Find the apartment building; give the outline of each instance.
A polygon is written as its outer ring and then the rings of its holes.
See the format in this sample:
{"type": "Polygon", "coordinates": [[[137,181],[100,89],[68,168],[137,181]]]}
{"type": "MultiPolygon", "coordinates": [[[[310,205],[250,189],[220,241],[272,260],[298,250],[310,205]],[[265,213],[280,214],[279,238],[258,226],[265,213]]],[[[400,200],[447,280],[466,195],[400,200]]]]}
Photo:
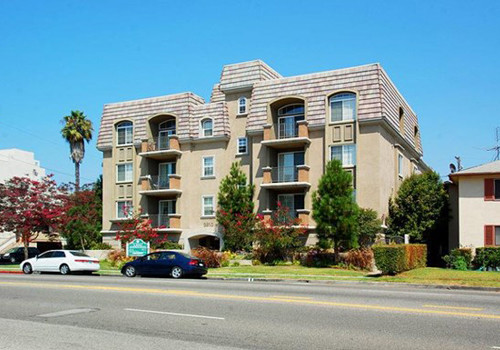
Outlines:
{"type": "Polygon", "coordinates": [[[173,241],[181,243],[187,250],[200,245],[218,249],[224,240],[215,219],[217,191],[221,180],[229,171],[231,163],[238,161],[256,190],[254,195],[257,211],[265,216],[271,215],[278,201],[288,206],[308,229],[307,244],[315,243],[315,224],[311,214],[313,193],[328,161],[333,158],[341,160],[346,171],[352,172],[356,199],[360,206],[375,209],[382,218],[387,214],[389,197],[393,195],[404,177],[412,173],[429,169],[424,163],[417,117],[380,65],[373,64],[285,78],[261,60],[224,65],[219,83],[214,84],[209,102],[191,92],[104,105],[97,148],[103,152],[103,184],[104,188],[103,233],[106,241],[112,243],[120,223],[130,215],[124,208],[139,211],[173,241]]]}

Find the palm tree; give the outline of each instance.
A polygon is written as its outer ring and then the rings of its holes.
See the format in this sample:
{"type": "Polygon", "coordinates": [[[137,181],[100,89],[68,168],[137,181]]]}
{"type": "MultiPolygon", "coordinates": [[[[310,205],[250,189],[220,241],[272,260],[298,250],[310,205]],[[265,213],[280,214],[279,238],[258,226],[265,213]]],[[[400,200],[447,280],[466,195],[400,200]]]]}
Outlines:
{"type": "Polygon", "coordinates": [[[70,156],[75,165],[75,190],[78,191],[80,187],[80,172],[79,170],[80,164],[83,160],[85,153],[84,141],[90,142],[93,129],[91,121],[87,119],[83,112],[79,111],[71,111],[70,115],[63,118],[62,122],[64,126],[61,131],[62,137],[70,144],[70,156]]]}

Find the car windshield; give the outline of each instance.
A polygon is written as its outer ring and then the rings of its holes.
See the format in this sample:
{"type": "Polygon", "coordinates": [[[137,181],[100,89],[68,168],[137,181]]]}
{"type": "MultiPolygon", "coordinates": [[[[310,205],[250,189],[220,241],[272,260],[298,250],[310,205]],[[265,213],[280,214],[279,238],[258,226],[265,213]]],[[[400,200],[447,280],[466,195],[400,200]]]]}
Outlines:
{"type": "Polygon", "coordinates": [[[69,252],[74,256],[83,257],[89,257],[89,256],[83,253],[75,251],[74,251],[69,252]]]}
{"type": "Polygon", "coordinates": [[[13,248],[9,250],[8,249],[7,253],[13,253],[17,251],[19,249],[17,248],[13,248]]]}

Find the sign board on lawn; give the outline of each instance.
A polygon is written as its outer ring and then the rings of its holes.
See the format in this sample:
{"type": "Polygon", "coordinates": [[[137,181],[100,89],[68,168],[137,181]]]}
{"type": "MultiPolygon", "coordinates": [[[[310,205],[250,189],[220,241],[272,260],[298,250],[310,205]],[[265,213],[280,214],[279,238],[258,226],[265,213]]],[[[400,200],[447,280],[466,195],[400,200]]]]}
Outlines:
{"type": "Polygon", "coordinates": [[[140,257],[145,255],[149,253],[149,249],[150,247],[149,242],[146,242],[141,239],[136,239],[131,242],[128,242],[126,246],[126,253],[127,257],[140,257]]]}

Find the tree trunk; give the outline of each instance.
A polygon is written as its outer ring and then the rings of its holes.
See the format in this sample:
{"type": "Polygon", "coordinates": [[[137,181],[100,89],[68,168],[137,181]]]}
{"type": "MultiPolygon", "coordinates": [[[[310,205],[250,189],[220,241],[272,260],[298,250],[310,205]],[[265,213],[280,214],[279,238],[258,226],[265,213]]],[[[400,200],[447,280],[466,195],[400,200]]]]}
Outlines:
{"type": "Polygon", "coordinates": [[[82,251],[83,251],[85,250],[84,243],[83,235],[80,235],[81,247],[82,251]]]}
{"type": "Polygon", "coordinates": [[[28,250],[29,242],[27,238],[25,237],[23,237],[24,251],[24,260],[27,260],[29,257],[28,250]]]}
{"type": "Polygon", "coordinates": [[[80,164],[79,162],[75,162],[75,191],[79,191],[80,187],[80,164]]]}
{"type": "Polygon", "coordinates": [[[340,260],[339,251],[339,245],[338,240],[335,240],[334,243],[334,251],[335,263],[338,264],[339,264],[340,260]]]}

